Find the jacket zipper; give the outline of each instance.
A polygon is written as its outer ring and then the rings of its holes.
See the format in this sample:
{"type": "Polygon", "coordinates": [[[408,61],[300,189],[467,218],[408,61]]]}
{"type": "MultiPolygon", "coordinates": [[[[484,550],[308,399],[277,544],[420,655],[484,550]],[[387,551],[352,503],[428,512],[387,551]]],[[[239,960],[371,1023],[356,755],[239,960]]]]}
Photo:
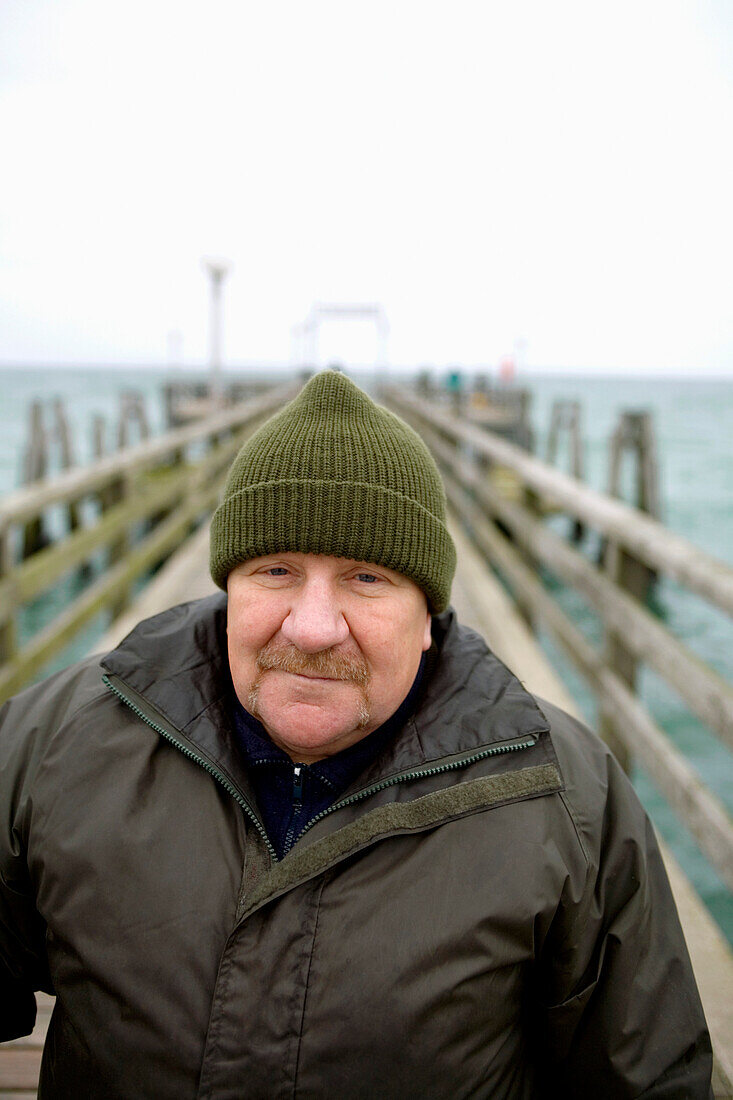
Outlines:
{"type": "Polygon", "coordinates": [[[187,757],[198,764],[221,784],[235,800],[255,827],[265,843],[274,862],[280,862],[277,854],[263,826],[247,801],[231,783],[208,761],[195,753],[175,738],[169,730],[159,725],[152,720],[131,700],[117,687],[113,684],[107,675],[103,675],[102,680],[108,688],[143,721],[158,734],[166,739],[187,757]]]}
{"type": "Polygon", "coordinates": [[[286,835],[283,845],[283,854],[286,855],[290,850],[294,841],[295,828],[296,819],[300,814],[302,809],[304,773],[303,772],[305,765],[296,763],[293,767],[293,801],[291,813],[291,822],[286,835]]]}
{"type": "Polygon", "coordinates": [[[528,740],[491,747],[451,763],[405,773],[387,779],[334,803],[308,821],[292,843],[297,841],[313,826],[331,813],[360,801],[368,796],[405,781],[442,774],[449,771],[464,767],[477,761],[491,756],[504,754],[530,748],[536,746],[536,740],[530,737],[528,740]]]}

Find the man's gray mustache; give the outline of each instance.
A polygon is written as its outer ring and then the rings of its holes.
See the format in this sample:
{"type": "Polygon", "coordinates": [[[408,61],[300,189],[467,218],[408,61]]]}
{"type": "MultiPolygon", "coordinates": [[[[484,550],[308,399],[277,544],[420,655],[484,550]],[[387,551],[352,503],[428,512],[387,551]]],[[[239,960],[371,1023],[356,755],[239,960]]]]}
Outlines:
{"type": "Polygon", "coordinates": [[[304,653],[292,645],[267,644],[259,653],[256,660],[258,674],[251,686],[248,695],[247,708],[252,715],[259,718],[259,693],[264,672],[272,670],[330,678],[355,683],[360,689],[358,728],[365,728],[370,720],[370,703],[367,687],[370,678],[368,668],[364,659],[358,656],[336,652],[331,648],[314,653],[304,653]]]}

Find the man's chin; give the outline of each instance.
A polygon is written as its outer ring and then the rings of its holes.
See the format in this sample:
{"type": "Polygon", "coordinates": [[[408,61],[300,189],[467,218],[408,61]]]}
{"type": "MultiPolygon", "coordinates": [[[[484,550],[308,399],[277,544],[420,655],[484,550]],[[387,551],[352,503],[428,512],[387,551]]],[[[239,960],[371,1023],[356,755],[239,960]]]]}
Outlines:
{"type": "Polygon", "coordinates": [[[369,724],[363,722],[364,715],[359,707],[339,708],[336,712],[320,704],[298,702],[289,705],[272,708],[260,706],[256,715],[273,742],[296,761],[312,762],[338,752],[366,736],[370,730],[369,724]]]}

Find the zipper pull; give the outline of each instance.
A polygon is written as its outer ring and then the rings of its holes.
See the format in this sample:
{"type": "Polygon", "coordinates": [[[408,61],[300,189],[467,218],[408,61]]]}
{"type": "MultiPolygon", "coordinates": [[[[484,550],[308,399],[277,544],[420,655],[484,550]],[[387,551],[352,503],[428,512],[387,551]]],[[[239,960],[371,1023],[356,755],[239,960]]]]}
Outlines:
{"type": "Polygon", "coordinates": [[[303,787],[303,770],[305,766],[301,764],[294,764],[293,785],[293,796],[295,801],[302,801],[303,787]]]}

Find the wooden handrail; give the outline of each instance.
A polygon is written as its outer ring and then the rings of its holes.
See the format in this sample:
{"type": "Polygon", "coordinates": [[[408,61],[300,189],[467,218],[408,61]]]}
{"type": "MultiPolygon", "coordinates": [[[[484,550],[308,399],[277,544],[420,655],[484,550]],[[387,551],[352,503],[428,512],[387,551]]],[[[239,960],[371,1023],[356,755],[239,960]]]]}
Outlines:
{"type": "Polygon", "coordinates": [[[733,568],[696,547],[642,512],[592,489],[573,478],[546,465],[518,447],[466,422],[459,421],[447,412],[402,388],[388,387],[384,395],[403,415],[412,412],[458,441],[469,445],[481,456],[515,471],[528,488],[599,531],[609,539],[624,547],[653,569],[675,579],[729,614],[733,616],[733,568]]]}
{"type": "Polygon", "coordinates": [[[674,689],[700,718],[733,750],[733,688],[669,632],[662,623],[597,569],[581,554],[524,508],[505,498],[464,458],[424,425],[423,434],[436,458],[453,471],[462,485],[470,487],[475,497],[503,522],[526,550],[563,580],[577,589],[611,628],[623,633],[628,646],[674,689]]]}
{"type": "Polygon", "coordinates": [[[88,467],[79,467],[66,471],[49,482],[38,482],[8,494],[0,500],[0,534],[12,524],[20,524],[34,517],[50,505],[64,503],[94,492],[125,475],[158,465],[169,456],[189,446],[269,415],[293,396],[300,387],[291,384],[272,389],[244,405],[221,411],[210,417],[156,437],[138,445],[101,459],[88,467]]]}

